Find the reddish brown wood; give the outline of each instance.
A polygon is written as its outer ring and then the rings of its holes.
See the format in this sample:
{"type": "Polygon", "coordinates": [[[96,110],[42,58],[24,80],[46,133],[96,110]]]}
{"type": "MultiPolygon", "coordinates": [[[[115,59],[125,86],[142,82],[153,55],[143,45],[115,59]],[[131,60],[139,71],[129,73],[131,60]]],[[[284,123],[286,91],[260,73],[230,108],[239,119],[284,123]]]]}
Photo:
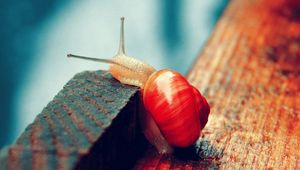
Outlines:
{"type": "Polygon", "coordinates": [[[211,38],[191,69],[187,77],[207,98],[212,108],[209,120],[196,147],[196,159],[188,156],[183,160],[174,155],[160,155],[156,153],[154,148],[150,148],[138,162],[135,169],[197,169],[201,168],[242,169],[300,169],[300,2],[289,0],[249,0],[245,1],[233,0],[230,4],[219,22],[211,38]]]}

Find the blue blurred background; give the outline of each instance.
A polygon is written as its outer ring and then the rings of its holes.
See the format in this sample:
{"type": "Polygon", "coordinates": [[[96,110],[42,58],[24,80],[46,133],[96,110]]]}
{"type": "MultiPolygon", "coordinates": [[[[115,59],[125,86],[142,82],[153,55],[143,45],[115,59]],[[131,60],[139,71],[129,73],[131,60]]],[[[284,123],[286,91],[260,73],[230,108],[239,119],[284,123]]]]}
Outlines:
{"type": "Polygon", "coordinates": [[[0,97],[0,148],[13,142],[22,133],[24,129],[63,86],[74,74],[86,70],[108,69],[106,65],[80,60],[67,59],[66,54],[71,53],[95,57],[110,58],[117,52],[119,38],[119,19],[122,15],[125,19],[125,44],[127,54],[140,59],[154,66],[158,69],[165,68],[175,69],[185,75],[193,61],[210,35],[228,0],[191,0],[187,1],[173,0],[147,0],[143,1],[137,0],[104,0],[100,1],[90,0],[83,1],[57,0],[26,0],[20,1],[12,0],[4,2],[0,0],[0,19],[1,23],[0,32],[0,53],[1,59],[0,66],[1,72],[0,97]]]}

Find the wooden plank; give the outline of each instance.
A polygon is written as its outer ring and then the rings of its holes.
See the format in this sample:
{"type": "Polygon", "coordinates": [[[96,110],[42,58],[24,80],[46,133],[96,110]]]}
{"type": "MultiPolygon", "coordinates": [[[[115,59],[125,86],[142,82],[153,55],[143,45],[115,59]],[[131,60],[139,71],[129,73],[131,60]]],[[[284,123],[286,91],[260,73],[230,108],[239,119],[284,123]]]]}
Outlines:
{"type": "Polygon", "coordinates": [[[32,124],[28,126],[24,132],[17,140],[16,144],[2,151],[0,155],[0,169],[9,169],[13,170],[24,169],[115,169],[128,168],[132,167],[134,162],[143,150],[146,143],[138,125],[138,117],[139,99],[137,94],[138,88],[121,84],[105,71],[97,71],[95,72],[85,72],[78,74],[65,85],[64,87],[36,118],[32,124]]]}
{"type": "Polygon", "coordinates": [[[179,157],[183,153],[176,155],[160,155],[156,153],[154,148],[149,148],[143,157],[137,163],[135,169],[196,169],[207,168],[218,169],[300,169],[300,35],[300,1],[272,0],[250,0],[244,1],[232,0],[218,23],[212,37],[208,42],[187,76],[190,81],[201,91],[208,100],[212,108],[208,123],[202,133],[201,137],[196,146],[189,148],[190,152],[183,159],[179,157]]]}

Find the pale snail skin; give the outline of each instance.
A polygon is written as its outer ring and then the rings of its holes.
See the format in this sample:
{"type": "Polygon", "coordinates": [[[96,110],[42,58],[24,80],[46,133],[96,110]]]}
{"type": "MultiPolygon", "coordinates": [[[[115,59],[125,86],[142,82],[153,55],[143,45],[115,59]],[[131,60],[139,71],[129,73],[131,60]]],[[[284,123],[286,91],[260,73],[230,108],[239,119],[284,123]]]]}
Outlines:
{"type": "MultiPolygon", "coordinates": [[[[120,39],[120,44],[119,49],[117,53],[111,60],[105,59],[98,59],[68,54],[68,57],[72,57],[91,60],[96,61],[109,63],[110,65],[109,71],[113,77],[120,81],[121,83],[141,87],[141,98],[145,101],[143,94],[146,94],[147,91],[144,93],[144,89],[152,89],[147,86],[148,80],[160,73],[175,74],[179,74],[183,78],[179,73],[169,70],[162,70],[158,71],[151,66],[142,62],[142,61],[136,59],[128,56],[125,54],[124,41],[124,19],[122,16],[121,20],[120,39]]],[[[155,146],[159,153],[172,153],[173,148],[166,139],[162,133],[156,122],[148,111],[147,107],[144,106],[144,102],[140,102],[140,120],[143,131],[145,136],[151,144],[155,146]]],[[[199,133],[197,132],[188,134],[192,139],[186,143],[183,144],[184,147],[190,145],[196,141],[200,135],[201,130],[205,125],[207,120],[207,116],[204,124],[202,120],[200,120],[201,116],[199,118],[199,114],[195,114],[190,118],[186,118],[192,123],[197,126],[193,129],[199,129],[199,133]]],[[[205,104],[207,105],[204,109],[209,112],[209,106],[206,101],[200,93],[196,91],[195,95],[200,95],[200,100],[198,97],[197,101],[201,100],[205,100],[205,104]]],[[[196,109],[203,109],[195,103],[196,109]]],[[[184,79],[186,82],[186,86],[189,86],[189,83],[184,79]]],[[[185,129],[187,133],[189,133],[189,129],[185,129]]],[[[166,92],[166,99],[168,96],[168,92],[166,92]]],[[[187,89],[191,91],[198,90],[192,89],[192,90],[187,89]]],[[[163,102],[169,101],[167,99],[163,102]]],[[[191,88],[194,88],[192,85],[191,88]]],[[[164,89],[167,90],[168,88],[164,89]]]]}

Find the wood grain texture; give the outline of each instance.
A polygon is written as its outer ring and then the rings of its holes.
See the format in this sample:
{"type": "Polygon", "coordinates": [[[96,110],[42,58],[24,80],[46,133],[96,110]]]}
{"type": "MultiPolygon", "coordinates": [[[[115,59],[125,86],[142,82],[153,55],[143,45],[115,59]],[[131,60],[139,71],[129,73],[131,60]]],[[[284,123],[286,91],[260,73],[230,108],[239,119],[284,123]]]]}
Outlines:
{"type": "Polygon", "coordinates": [[[138,162],[135,169],[204,169],[208,168],[219,169],[300,169],[300,2],[289,0],[250,0],[244,1],[232,0],[218,23],[213,34],[187,76],[190,82],[200,89],[209,102],[212,108],[208,123],[203,131],[201,137],[196,145],[186,151],[187,155],[182,158],[182,151],[178,151],[179,155],[160,155],[155,152],[154,148],[150,148],[138,162]]]}
{"type": "Polygon", "coordinates": [[[133,166],[134,162],[146,144],[138,124],[138,117],[139,99],[137,94],[138,88],[121,84],[117,80],[113,79],[109,73],[104,71],[79,73],[64,86],[64,87],[25,130],[17,140],[15,144],[0,152],[0,169],[18,170],[35,169],[37,170],[42,169],[127,169],[133,166]]]}

